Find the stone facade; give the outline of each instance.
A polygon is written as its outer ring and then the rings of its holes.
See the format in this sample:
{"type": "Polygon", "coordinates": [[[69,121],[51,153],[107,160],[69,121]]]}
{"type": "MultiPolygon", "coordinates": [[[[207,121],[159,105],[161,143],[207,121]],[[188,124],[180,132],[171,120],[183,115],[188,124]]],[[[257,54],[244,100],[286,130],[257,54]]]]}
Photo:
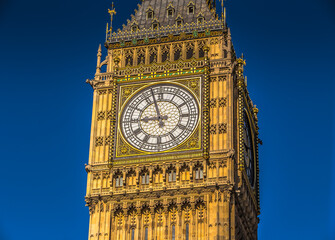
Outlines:
{"type": "Polygon", "coordinates": [[[243,73],[245,62],[243,58],[237,58],[232,44],[230,30],[226,27],[224,19],[218,19],[213,1],[199,0],[194,1],[182,0],[165,1],[151,0],[144,0],[123,29],[113,33],[112,29],[108,27],[106,39],[107,56],[103,61],[101,47],[99,47],[95,78],[87,81],[94,89],[89,161],[86,167],[87,174],[87,191],[86,200],[90,213],[89,240],[98,240],[193,239],[252,240],[257,239],[258,216],[260,212],[259,202],[258,135],[258,110],[250,99],[243,73]],[[129,153],[131,148],[119,144],[118,139],[119,106],[122,99],[132,95],[136,88],[122,90],[121,86],[167,81],[191,79],[188,86],[196,88],[201,86],[201,104],[202,116],[200,125],[199,148],[192,148],[192,142],[188,142],[182,150],[149,155],[131,154],[127,157],[119,157],[116,152],[129,153]],[[247,120],[250,131],[251,144],[245,145],[246,135],[244,129],[247,120]],[[247,167],[245,158],[248,147],[252,156],[247,167]],[[201,79],[200,86],[193,83],[196,78],[201,79]],[[101,71],[106,64],[106,72],[101,71]]]}

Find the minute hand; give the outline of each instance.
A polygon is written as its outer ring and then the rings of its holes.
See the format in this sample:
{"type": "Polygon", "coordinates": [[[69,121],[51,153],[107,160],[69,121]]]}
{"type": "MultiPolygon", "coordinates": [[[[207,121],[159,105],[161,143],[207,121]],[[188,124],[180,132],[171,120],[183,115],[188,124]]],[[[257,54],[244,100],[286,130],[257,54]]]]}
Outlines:
{"type": "Polygon", "coordinates": [[[150,88],[153,98],[157,114],[159,122],[159,127],[161,127],[161,129],[164,125],[164,124],[161,117],[158,106],[157,102],[154,95],[153,90],[154,89],[150,88]]]}

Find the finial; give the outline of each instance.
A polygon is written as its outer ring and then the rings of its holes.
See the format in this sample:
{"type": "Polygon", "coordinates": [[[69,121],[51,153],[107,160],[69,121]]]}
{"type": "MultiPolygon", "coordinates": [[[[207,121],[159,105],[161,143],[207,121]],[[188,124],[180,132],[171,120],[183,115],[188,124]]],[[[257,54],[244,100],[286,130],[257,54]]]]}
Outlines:
{"type": "Polygon", "coordinates": [[[114,2],[112,2],[111,7],[111,9],[108,9],[108,13],[110,14],[111,18],[110,28],[108,30],[108,24],[107,27],[107,31],[106,29],[107,34],[106,34],[107,36],[109,32],[110,33],[109,38],[110,40],[111,38],[112,33],[112,29],[113,19],[114,15],[116,15],[115,7],[114,6],[114,2]]]}
{"type": "Polygon", "coordinates": [[[221,18],[224,28],[226,25],[226,8],[224,6],[224,1],[226,0],[220,0],[221,4],[222,11],[221,14],[221,18]]]}

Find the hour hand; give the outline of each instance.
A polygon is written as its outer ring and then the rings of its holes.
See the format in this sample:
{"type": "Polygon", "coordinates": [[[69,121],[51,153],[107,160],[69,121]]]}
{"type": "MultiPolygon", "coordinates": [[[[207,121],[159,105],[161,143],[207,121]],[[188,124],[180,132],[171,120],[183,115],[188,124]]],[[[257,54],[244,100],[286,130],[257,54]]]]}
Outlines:
{"type": "Polygon", "coordinates": [[[148,123],[148,121],[152,121],[163,120],[167,120],[168,118],[168,116],[156,117],[146,117],[148,116],[144,117],[144,118],[140,120],[146,123],[148,123]]]}

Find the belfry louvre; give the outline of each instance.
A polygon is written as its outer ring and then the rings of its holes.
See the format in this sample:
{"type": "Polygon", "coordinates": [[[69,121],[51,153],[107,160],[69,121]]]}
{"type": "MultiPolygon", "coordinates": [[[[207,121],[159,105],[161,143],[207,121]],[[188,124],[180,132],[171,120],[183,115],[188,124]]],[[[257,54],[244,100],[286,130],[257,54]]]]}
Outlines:
{"type": "Polygon", "coordinates": [[[230,30],[227,26],[223,2],[218,6],[212,0],[142,0],[122,29],[113,30],[112,23],[116,13],[114,5],[108,11],[112,20],[107,26],[105,45],[108,55],[103,59],[101,45],[98,50],[95,78],[87,81],[94,89],[89,159],[86,169],[87,173],[87,193],[85,198],[90,213],[88,240],[157,240],[170,239],[197,240],[201,239],[214,240],[256,240],[260,211],[259,201],[258,120],[258,109],[250,99],[244,74],[245,59],[237,57],[232,43],[230,30]]]}

